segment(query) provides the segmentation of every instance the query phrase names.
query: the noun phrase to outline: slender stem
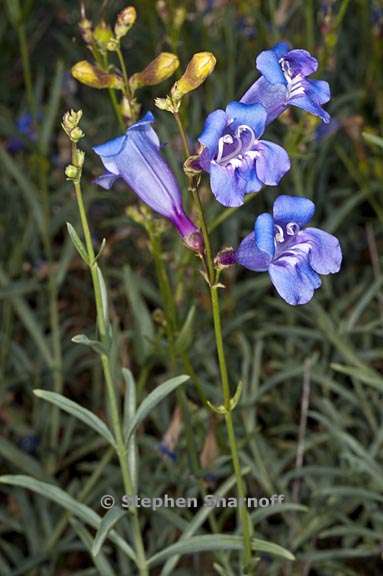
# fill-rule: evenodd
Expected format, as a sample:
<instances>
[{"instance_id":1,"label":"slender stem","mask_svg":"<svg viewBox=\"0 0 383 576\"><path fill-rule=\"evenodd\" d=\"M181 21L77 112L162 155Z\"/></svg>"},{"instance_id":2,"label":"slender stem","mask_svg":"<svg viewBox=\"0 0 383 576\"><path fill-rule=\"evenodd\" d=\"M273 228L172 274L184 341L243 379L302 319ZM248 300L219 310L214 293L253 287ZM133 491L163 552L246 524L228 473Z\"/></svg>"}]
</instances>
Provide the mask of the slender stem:
<instances>
[{"instance_id":1,"label":"slender stem","mask_svg":"<svg viewBox=\"0 0 383 576\"><path fill-rule=\"evenodd\" d=\"M99 271L95 256L92 239L82 194L80 182L74 181L75 192L79 210L81 223L85 240L93 286L97 313L97 325L101 340L105 348L109 349L109 337L107 321L102 299L102 290ZM107 391L110 406L112 425L116 442L116 451L118 456L124 484L125 490L128 495L134 495L134 487L130 472L126 453L126 449L116 393L113 380L110 359L106 352L101 355L101 360ZM137 509L133 507L132 509L133 527L135 539L135 545L137 556L137 564L141 576L146 576L148 572ZM76 146L73 146L72 157L72 162L76 167L78 164Z\"/></svg>"},{"instance_id":2,"label":"slender stem","mask_svg":"<svg viewBox=\"0 0 383 576\"><path fill-rule=\"evenodd\" d=\"M238 497L241 504L239 510L242 528L244 547L244 569L250 566L252 557L251 538L251 526L250 517L245 502L246 493L245 486L242 476L230 404L231 397L229 381L224 348L218 290L217 281L218 279L215 270L208 227L198 189L200 177L189 176L189 189L192 194L199 216L199 223L203 234L205 250L204 259L210 293L217 353L220 373L220 378L226 411L225 420L231 455L236 481ZM174 115L183 143L186 155L190 157L190 151L182 122L178 113Z\"/></svg>"},{"instance_id":3,"label":"slender stem","mask_svg":"<svg viewBox=\"0 0 383 576\"><path fill-rule=\"evenodd\" d=\"M179 114L180 113L176 112L173 114L177 124L181 138L182 140L186 155L188 158L190 155L190 150L186 134Z\"/></svg>"},{"instance_id":4,"label":"slender stem","mask_svg":"<svg viewBox=\"0 0 383 576\"><path fill-rule=\"evenodd\" d=\"M242 476L237 444L230 405L231 396L223 341L221 320L218 291L218 287L210 286L210 291L213 315L217 352L219 364L222 389L224 398L224 405L227 412L225 416L225 420L232 460L234 470L236 479L237 489L240 505L239 510L242 526L244 545L244 565L249 567L252 555L251 544L251 526L250 519L245 502L246 493L245 486Z\"/></svg>"},{"instance_id":5,"label":"slender stem","mask_svg":"<svg viewBox=\"0 0 383 576\"><path fill-rule=\"evenodd\" d=\"M119 126L122 130L126 129L123 117L119 105L117 101L115 90L111 88L108 88L109 97L114 111L119 124ZM108 70L108 57L106 53L104 56L103 54L100 60L99 59L99 64L106 73Z\"/></svg>"},{"instance_id":6,"label":"slender stem","mask_svg":"<svg viewBox=\"0 0 383 576\"><path fill-rule=\"evenodd\" d=\"M111 88L108 89L108 90L113 109L114 109L116 117L118 121L119 127L123 130L127 129L126 128L120 108L116 97L115 90Z\"/></svg>"},{"instance_id":7,"label":"slender stem","mask_svg":"<svg viewBox=\"0 0 383 576\"><path fill-rule=\"evenodd\" d=\"M125 95L130 101L132 98L132 94L130 88L127 70L125 62L120 46L119 45L116 49L116 53L120 64L124 82L124 87Z\"/></svg>"}]
</instances>

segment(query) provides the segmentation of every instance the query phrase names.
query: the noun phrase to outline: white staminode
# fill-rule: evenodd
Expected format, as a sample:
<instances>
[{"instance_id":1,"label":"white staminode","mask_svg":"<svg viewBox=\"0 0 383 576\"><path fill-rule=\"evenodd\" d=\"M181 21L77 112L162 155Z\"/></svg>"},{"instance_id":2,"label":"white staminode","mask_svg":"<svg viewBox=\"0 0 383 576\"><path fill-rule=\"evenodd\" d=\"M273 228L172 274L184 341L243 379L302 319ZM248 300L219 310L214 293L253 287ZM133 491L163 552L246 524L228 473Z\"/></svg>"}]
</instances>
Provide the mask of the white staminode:
<instances>
[{"instance_id":1,"label":"white staminode","mask_svg":"<svg viewBox=\"0 0 383 576\"><path fill-rule=\"evenodd\" d=\"M294 76L289 62L282 57L279 61L285 78L287 82L288 98L293 98L305 94L305 90L302 81L304 80L304 76L302 74L298 74Z\"/></svg>"},{"instance_id":2,"label":"white staminode","mask_svg":"<svg viewBox=\"0 0 383 576\"><path fill-rule=\"evenodd\" d=\"M298 224L294 222L291 222L286 225L286 231L288 235L292 236L296 234L299 230L300 229Z\"/></svg>"},{"instance_id":3,"label":"white staminode","mask_svg":"<svg viewBox=\"0 0 383 576\"><path fill-rule=\"evenodd\" d=\"M283 228L279 225L275 225L275 231L276 229L275 236L275 240L280 243L284 241L284 235Z\"/></svg>"},{"instance_id":4,"label":"white staminode","mask_svg":"<svg viewBox=\"0 0 383 576\"><path fill-rule=\"evenodd\" d=\"M260 154L256 151L251 149L258 141L252 128L246 125L241 125L236 129L234 137L229 134L227 134L221 137L218 142L218 151L215 160L217 163L226 165L229 164L234 168L241 166L243 162L248 159L253 160ZM224 155L224 148L225 144L235 144L235 148L228 154ZM250 133L250 140L245 145L242 141L241 137L244 132Z\"/></svg>"}]
</instances>

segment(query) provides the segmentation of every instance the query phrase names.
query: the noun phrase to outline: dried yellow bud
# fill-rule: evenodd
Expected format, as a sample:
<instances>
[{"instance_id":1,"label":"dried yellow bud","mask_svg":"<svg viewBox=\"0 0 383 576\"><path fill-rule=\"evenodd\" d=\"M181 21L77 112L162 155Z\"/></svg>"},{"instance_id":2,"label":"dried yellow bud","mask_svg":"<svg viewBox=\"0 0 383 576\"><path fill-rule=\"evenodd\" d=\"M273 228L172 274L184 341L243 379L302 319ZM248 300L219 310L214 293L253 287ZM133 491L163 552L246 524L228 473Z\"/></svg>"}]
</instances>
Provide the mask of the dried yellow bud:
<instances>
[{"instance_id":1,"label":"dried yellow bud","mask_svg":"<svg viewBox=\"0 0 383 576\"><path fill-rule=\"evenodd\" d=\"M136 20L137 15L136 10L133 6L129 6L124 9L118 14L116 23L114 28L115 36L119 39L126 35L127 33L134 24Z\"/></svg>"},{"instance_id":2,"label":"dried yellow bud","mask_svg":"<svg viewBox=\"0 0 383 576\"><path fill-rule=\"evenodd\" d=\"M92 25L91 21L84 17L80 20L79 25L80 30L82 37L84 41L87 45L91 45L93 42L93 32Z\"/></svg>"},{"instance_id":3,"label":"dried yellow bud","mask_svg":"<svg viewBox=\"0 0 383 576\"><path fill-rule=\"evenodd\" d=\"M173 86L171 90L171 95L174 100L179 100L187 93L198 88L213 71L216 64L215 56L209 52L202 52L194 54L183 75Z\"/></svg>"},{"instance_id":4,"label":"dried yellow bud","mask_svg":"<svg viewBox=\"0 0 383 576\"><path fill-rule=\"evenodd\" d=\"M83 60L74 65L71 70L73 77L80 82L88 86L99 89L107 88L122 89L123 87L123 81L121 77L114 73L107 73L98 68L97 66L93 65L87 61Z\"/></svg>"},{"instance_id":5,"label":"dried yellow bud","mask_svg":"<svg viewBox=\"0 0 383 576\"><path fill-rule=\"evenodd\" d=\"M138 88L155 85L165 80L171 76L179 66L179 59L175 54L163 52L152 61L143 71L133 74L129 80L130 87L133 92Z\"/></svg>"}]
</instances>

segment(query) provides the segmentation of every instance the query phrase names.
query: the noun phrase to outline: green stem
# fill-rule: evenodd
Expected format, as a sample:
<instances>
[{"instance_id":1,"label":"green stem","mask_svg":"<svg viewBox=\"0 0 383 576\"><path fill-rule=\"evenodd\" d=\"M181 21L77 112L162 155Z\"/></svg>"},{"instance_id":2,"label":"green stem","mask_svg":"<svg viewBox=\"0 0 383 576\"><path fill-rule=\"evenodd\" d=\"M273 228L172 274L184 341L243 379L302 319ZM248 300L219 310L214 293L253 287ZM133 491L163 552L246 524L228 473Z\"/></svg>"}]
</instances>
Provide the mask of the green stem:
<instances>
[{"instance_id":1,"label":"green stem","mask_svg":"<svg viewBox=\"0 0 383 576\"><path fill-rule=\"evenodd\" d=\"M231 455L236 481L238 497L243 504L239 507L244 547L244 568L246 569L250 566L252 557L251 538L251 526L250 517L245 502L246 493L245 486L242 476L237 444L230 405L231 395L224 348L217 281L214 264L208 227L198 189L200 177L189 176L189 189L193 196L194 201L198 211L200 225L204 240L205 252L204 259L210 293L217 353L218 357L221 384L226 411L225 420ZM179 114L175 112L174 116L184 145L186 155L191 156L185 132Z\"/></svg>"},{"instance_id":2,"label":"green stem","mask_svg":"<svg viewBox=\"0 0 383 576\"><path fill-rule=\"evenodd\" d=\"M125 131L126 127L124 121L119 105L117 101L115 90L111 88L108 88L109 97L119 125L120 129ZM106 72L108 72L108 57L105 53L99 62L100 67Z\"/></svg>"},{"instance_id":3,"label":"green stem","mask_svg":"<svg viewBox=\"0 0 383 576\"><path fill-rule=\"evenodd\" d=\"M188 143L186 134L179 114L178 112L174 112L174 117L176 121L179 131L183 144L186 155L186 157L190 157L190 151Z\"/></svg>"},{"instance_id":4,"label":"green stem","mask_svg":"<svg viewBox=\"0 0 383 576\"><path fill-rule=\"evenodd\" d=\"M108 327L102 300L102 288L91 235L81 189L80 181L74 181L75 194L79 210L81 223L85 240L92 280L97 312L97 324L100 338L106 350L109 348L109 340ZM134 495L134 487L129 469L123 432L119 411L117 398L112 375L112 369L110 359L106 352L101 355L101 360L107 391L111 415L112 425L116 442L116 450L118 457L122 474L125 490L127 495ZM137 564L141 576L148 576L148 571L137 509L131 508L135 541L135 546L137 557ZM73 165L78 166L76 145L73 145L72 160Z\"/></svg>"},{"instance_id":5,"label":"green stem","mask_svg":"<svg viewBox=\"0 0 383 576\"><path fill-rule=\"evenodd\" d=\"M224 402L226 410L225 420L232 460L236 480L238 497L242 503L239 508L243 534L244 546L244 563L245 567L250 565L252 555L251 544L251 526L250 519L245 502L246 493L245 486L242 476L237 444L234 428L230 403L231 396L225 354L224 349L221 320L218 291L218 287L210 286L210 291L217 351Z\"/></svg>"},{"instance_id":6,"label":"green stem","mask_svg":"<svg viewBox=\"0 0 383 576\"><path fill-rule=\"evenodd\" d=\"M132 98L132 94L130 88L127 70L120 46L119 45L116 49L116 53L120 64L124 82L124 88L125 96L128 98L129 102Z\"/></svg>"}]
</instances>

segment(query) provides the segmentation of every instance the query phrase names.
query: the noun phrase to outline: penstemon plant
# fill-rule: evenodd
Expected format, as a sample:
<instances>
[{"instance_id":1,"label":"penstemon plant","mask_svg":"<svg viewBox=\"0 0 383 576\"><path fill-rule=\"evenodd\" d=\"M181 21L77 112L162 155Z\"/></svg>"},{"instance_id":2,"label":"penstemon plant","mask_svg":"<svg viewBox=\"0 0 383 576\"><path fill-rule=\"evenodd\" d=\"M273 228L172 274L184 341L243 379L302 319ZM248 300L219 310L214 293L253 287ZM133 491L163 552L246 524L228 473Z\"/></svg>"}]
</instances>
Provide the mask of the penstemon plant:
<instances>
[{"instance_id":1,"label":"penstemon plant","mask_svg":"<svg viewBox=\"0 0 383 576\"><path fill-rule=\"evenodd\" d=\"M189 404L183 385L190 379L195 386L200 401L210 412L212 421L223 419L225 426L239 504L240 536L220 534L215 523L209 536L185 538L148 558L139 510L135 505L129 507L133 539L132 547L113 528L125 513L119 508L113 508L102 518L60 490L35 480L29 487L57 501L97 531L93 542L84 527L73 523L78 535L90 550L96 566L102 574L107 561L101 549L107 538L134 563L139 575L148 575L152 566L172 559L168 574L181 554L209 550L240 550L240 574L256 574L257 554L264 552L292 560L292 554L277 544L257 539L246 502L247 488L232 414L241 397L241 383L233 388L226 359L220 301L221 281L226 269L237 264L256 272L267 272L279 296L292 306L308 303L322 282L319 276L339 272L342 258L339 242L334 236L317 228L306 226L314 216L315 205L309 198L280 195L275 198L272 214L262 213L255 218L254 228L236 248L226 246L214 254L211 238L213 224L207 220L205 204L200 194L200 183L207 172L213 198L226 208L239 208L266 186L276 187L290 168L289 154L280 145L262 138L267 126L291 106L296 106L328 123L330 115L321 107L331 98L327 82L307 79L318 68L317 60L306 50L292 49L284 42L260 53L256 61L260 76L239 101L223 103L224 107L209 114L193 148L182 121L183 98L198 88L213 72L216 62L214 55L208 52L195 53L184 71L165 98L156 98L155 105L173 116L184 147L184 170L188 183L188 197L185 203L177 180L161 151L161 143L154 128L155 118L151 111L142 114L137 92L140 88L155 85L170 77L180 65L177 55L163 52L143 70L129 77L120 42L137 20L135 9L128 7L119 14L113 30L103 22L94 28L83 12L80 26L83 38L94 58L94 63L83 60L73 66L72 75L88 87L108 90L118 122L124 133L92 148L106 169L94 182L108 191L121 179L142 203L129 209L129 216L146 230L158 280L164 314L170 369L174 376L147 395L137 408L135 401L136 392L133 374L125 367L116 368L113 353L113 332L110 319L108 292L100 264L105 242L95 251L82 189L82 177L85 155L78 144L85 135L80 126L82 111L65 113L62 125L71 143L72 158L64 173L73 185L81 224L83 241L72 225L68 223L68 231L75 247L90 272L97 315L97 339L91 340L83 335L76 336L73 341L90 347L100 356L110 419L110 428L94 414L58 393L36 390L36 395L79 419L103 437L110 446L109 459L115 453L118 460L125 494L133 498L139 491L138 481L139 465L135 435L136 428L158 403L174 391L177 395L177 407L186 426L187 443L192 463L197 459ZM161 248L162 231L152 211L169 221L183 242L188 258L202 265L201 272L209 294L219 372L221 404L213 403L194 368L187 347L180 345L182 330L179 310ZM117 383L121 374L126 384L123 400ZM234 573L222 557L221 573ZM117 71L110 62L111 55L115 55L121 70ZM206 494L205 483L199 482L201 496ZM28 481L19 477L18 484L27 487ZM184 208L192 203L192 215ZM185 375L175 376L180 366Z\"/></svg>"}]
</instances>

